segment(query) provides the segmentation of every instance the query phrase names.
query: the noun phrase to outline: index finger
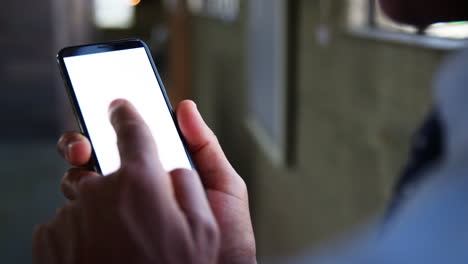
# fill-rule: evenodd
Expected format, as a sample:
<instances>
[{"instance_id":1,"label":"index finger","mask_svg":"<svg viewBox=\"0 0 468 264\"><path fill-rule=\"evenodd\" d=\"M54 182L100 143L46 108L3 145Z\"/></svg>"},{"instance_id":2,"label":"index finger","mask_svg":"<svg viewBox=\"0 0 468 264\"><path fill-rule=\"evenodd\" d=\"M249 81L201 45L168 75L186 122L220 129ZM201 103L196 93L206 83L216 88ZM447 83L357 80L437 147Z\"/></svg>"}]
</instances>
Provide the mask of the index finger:
<instances>
[{"instance_id":1,"label":"index finger","mask_svg":"<svg viewBox=\"0 0 468 264\"><path fill-rule=\"evenodd\" d=\"M122 99L119 99L112 102L109 108L110 120L113 126L117 136L117 141L121 163L121 167L135 166L142 169L150 167L162 171L162 166L159 160L155 143L150 130L135 108L127 101Z\"/></svg>"},{"instance_id":2,"label":"index finger","mask_svg":"<svg viewBox=\"0 0 468 264\"><path fill-rule=\"evenodd\" d=\"M163 209L170 205L175 206L175 202L171 202L171 193L173 190L168 173L164 169L157 153L155 141L149 128L137 111L127 100L119 99L112 102L109 108L110 119L116 133L119 152L120 153L121 167L115 175L121 180L120 183L127 187L137 187L137 194L141 197L150 196L146 200L157 199L152 201Z\"/></svg>"}]
</instances>

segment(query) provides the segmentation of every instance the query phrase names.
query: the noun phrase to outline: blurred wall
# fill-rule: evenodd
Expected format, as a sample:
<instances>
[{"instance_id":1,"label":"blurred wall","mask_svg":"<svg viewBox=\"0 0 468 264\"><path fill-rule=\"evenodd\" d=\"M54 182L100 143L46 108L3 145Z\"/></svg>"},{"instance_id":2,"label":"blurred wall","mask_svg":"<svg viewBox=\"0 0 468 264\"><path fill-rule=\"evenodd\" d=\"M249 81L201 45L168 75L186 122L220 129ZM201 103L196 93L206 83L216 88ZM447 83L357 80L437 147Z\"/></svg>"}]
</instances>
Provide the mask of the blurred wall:
<instances>
[{"instance_id":1,"label":"blurred wall","mask_svg":"<svg viewBox=\"0 0 468 264\"><path fill-rule=\"evenodd\" d=\"M90 0L59 0L37 1L28 0L26 1L5 1L0 10L0 48L1 52L0 61L0 80L2 80L2 96L0 96L0 107L2 128L0 132L1 141L6 142L13 140L50 139L57 135L62 128L68 126L65 120L70 119L70 115L63 114L64 109L68 110L68 105L62 104L66 98L55 60L55 56L59 48L72 43L81 43L89 41L90 30L88 20L90 13Z\"/></svg>"},{"instance_id":2,"label":"blurred wall","mask_svg":"<svg viewBox=\"0 0 468 264\"><path fill-rule=\"evenodd\" d=\"M66 128L73 127L74 122L56 62L55 57L59 48L67 45L88 42L92 33L89 20L91 0L49 0L43 1L28 0L24 1L3 1L0 11L0 85L2 93L0 97L0 176L1 180L0 189L0 263L31 263L31 235L34 228L38 223L43 223L55 215L57 209L64 201L58 184L67 166L57 153L55 143L58 135Z\"/></svg>"},{"instance_id":3,"label":"blurred wall","mask_svg":"<svg viewBox=\"0 0 468 264\"><path fill-rule=\"evenodd\" d=\"M193 94L209 124L214 128L227 154L238 171L248 182L258 246L259 256L266 256L290 254L316 245L325 239L331 238L382 212L389 198L395 180L407 156L410 136L430 107L431 101L431 79L445 52L414 46L355 36L347 31L345 23L346 7L344 1L330 0L331 8L327 22L331 32L330 44L324 47L318 44L315 32L319 22L319 1L297 0L293 21L298 25L295 73L293 77L297 86L295 99L297 116L295 140L295 161L290 168L277 168L258 147L245 126L246 112L246 34L247 4L243 0L241 8L241 14L238 20L232 24L205 17L193 17L192 68L194 83Z\"/></svg>"},{"instance_id":4,"label":"blurred wall","mask_svg":"<svg viewBox=\"0 0 468 264\"><path fill-rule=\"evenodd\" d=\"M38 2L28 1L21 3L14 1L5 1L0 10L0 19L1 23L0 30L0 48L1 52L0 61L0 78L2 82L2 94L0 98L0 112L5 114L0 116L0 121L2 125L0 136L4 142L11 138L18 139L31 138L34 130L35 136L44 136L57 128L55 110L57 110L50 106L50 101L56 101L53 79L53 59L48 61L48 55L53 55L53 35L51 7L51 1ZM31 8L24 8L25 4ZM48 97L44 98L45 93ZM37 99L42 97L43 100Z\"/></svg>"}]
</instances>

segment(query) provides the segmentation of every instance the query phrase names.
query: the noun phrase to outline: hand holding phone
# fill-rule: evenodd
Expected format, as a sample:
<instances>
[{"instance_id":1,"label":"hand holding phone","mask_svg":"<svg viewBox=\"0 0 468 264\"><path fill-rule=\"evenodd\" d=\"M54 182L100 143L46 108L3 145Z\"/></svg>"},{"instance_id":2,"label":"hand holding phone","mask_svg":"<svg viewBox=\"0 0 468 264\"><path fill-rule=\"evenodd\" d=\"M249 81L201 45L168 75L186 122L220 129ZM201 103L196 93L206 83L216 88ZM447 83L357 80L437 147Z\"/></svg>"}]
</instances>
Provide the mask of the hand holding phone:
<instances>
[{"instance_id":1,"label":"hand holding phone","mask_svg":"<svg viewBox=\"0 0 468 264\"><path fill-rule=\"evenodd\" d=\"M34 264L103 263L132 263L136 264L157 263L173 263L216 264L220 246L220 235L217 223L209 204L202 183L194 170L180 169L166 173L160 160L149 128L133 106L125 100L117 100L112 103L110 112L112 124L118 138L122 168L105 177L82 169L76 169L71 171L64 177L74 181L75 190L74 197L67 197L71 200L58 211L54 220L36 229L33 239Z\"/></svg>"},{"instance_id":2,"label":"hand holding phone","mask_svg":"<svg viewBox=\"0 0 468 264\"><path fill-rule=\"evenodd\" d=\"M187 147L199 172L210 206L213 211L222 233L221 249L219 259L219 263L256 263L255 250L255 241L249 212L247 190L245 184L242 179L232 167L223 152L214 134L204 122L194 103L189 101L183 101L177 109L178 124L182 133L186 139ZM81 167L89 164L96 165L97 171L102 171L98 165L104 163L95 149L92 154L95 158L90 160L91 143L78 132L70 132L63 135L58 144L61 153L71 165ZM84 135L95 142L90 135L93 133L86 123L75 93L64 62L61 58L102 53L108 51L137 47L141 47L140 43L128 45L124 43L113 46L112 42L110 47L102 46L96 52L95 45L64 49L59 58L63 74L67 83L70 97L72 101ZM79 183L83 176L88 177L91 173L78 167L68 171L62 182L62 189L68 199L75 200L79 195ZM66 215L58 215L50 226L55 228ZM164 155L161 151L157 138L155 138L160 158ZM188 191L197 186L188 186L184 191ZM141 216L149 221L149 215ZM157 83L161 83L156 73ZM106 111L104 119L108 122ZM103 213L107 212L109 209L103 209ZM186 157L190 163L191 158ZM183 156L180 160L186 160ZM87 92L92 94L92 90ZM99 164L94 164L98 160Z\"/></svg>"},{"instance_id":3,"label":"hand holding phone","mask_svg":"<svg viewBox=\"0 0 468 264\"><path fill-rule=\"evenodd\" d=\"M192 164L176 123L173 112L147 46L141 40L125 40L105 43L65 48L59 52L58 59L63 76L68 88L68 93L77 117L81 130L91 141L94 156L96 160L96 170L104 175L114 172L121 166L117 146L116 137L108 118L107 108L112 101L120 98L125 99L132 103L150 128L157 145L164 168L168 171L178 168L193 169Z\"/></svg>"}]
</instances>

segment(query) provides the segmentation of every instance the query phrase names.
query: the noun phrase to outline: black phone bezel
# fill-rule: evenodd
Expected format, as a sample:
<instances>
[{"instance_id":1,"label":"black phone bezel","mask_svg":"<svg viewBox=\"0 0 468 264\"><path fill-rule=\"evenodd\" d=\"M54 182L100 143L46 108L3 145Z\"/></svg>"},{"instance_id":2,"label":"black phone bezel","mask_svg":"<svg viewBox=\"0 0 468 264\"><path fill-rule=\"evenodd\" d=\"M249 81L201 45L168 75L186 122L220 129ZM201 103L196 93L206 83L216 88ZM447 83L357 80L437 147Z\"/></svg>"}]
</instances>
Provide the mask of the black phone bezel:
<instances>
[{"instance_id":1,"label":"black phone bezel","mask_svg":"<svg viewBox=\"0 0 468 264\"><path fill-rule=\"evenodd\" d=\"M94 170L99 173L102 174L101 168L94 150L93 143L91 139L74 90L64 60L65 57L79 56L100 53L137 48L144 48L158 82L161 91L180 138L182 142L188 159L191 165L192 169L196 169L187 146L186 141L182 134L176 117L162 81L158 72L150 51L146 43L139 39L126 39L120 40L67 47L60 50L57 55L57 60L60 71L66 87L68 97L71 104L81 132L89 139L92 147L92 155L91 159L94 164Z\"/></svg>"}]
</instances>

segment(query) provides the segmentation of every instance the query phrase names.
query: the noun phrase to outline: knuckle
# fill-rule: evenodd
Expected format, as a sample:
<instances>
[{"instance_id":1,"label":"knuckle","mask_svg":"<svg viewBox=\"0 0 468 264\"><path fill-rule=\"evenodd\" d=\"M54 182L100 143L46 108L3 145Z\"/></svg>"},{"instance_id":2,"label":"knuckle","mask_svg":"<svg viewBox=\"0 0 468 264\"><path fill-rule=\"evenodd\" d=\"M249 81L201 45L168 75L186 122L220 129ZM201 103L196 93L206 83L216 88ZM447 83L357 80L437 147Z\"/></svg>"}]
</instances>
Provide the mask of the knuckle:
<instances>
[{"instance_id":1,"label":"knuckle","mask_svg":"<svg viewBox=\"0 0 468 264\"><path fill-rule=\"evenodd\" d=\"M200 239L211 244L217 244L220 238L220 231L218 225L217 225L215 220L211 217L205 216L198 216L198 218L197 223L195 228L197 229L196 232L200 237L201 235Z\"/></svg>"},{"instance_id":2,"label":"knuckle","mask_svg":"<svg viewBox=\"0 0 468 264\"><path fill-rule=\"evenodd\" d=\"M172 175L178 176L182 176L191 175L195 173L193 172L195 171L184 168L177 168L173 170L169 173Z\"/></svg>"},{"instance_id":3,"label":"knuckle","mask_svg":"<svg viewBox=\"0 0 468 264\"><path fill-rule=\"evenodd\" d=\"M237 177L238 181L238 184L241 191L246 193L248 192L248 188L246 183L244 179L239 176Z\"/></svg>"},{"instance_id":4,"label":"knuckle","mask_svg":"<svg viewBox=\"0 0 468 264\"><path fill-rule=\"evenodd\" d=\"M127 119L123 120L122 120L115 125L116 129L120 136L124 138L131 138L137 136L140 131L145 127L143 123L139 120Z\"/></svg>"},{"instance_id":5,"label":"knuckle","mask_svg":"<svg viewBox=\"0 0 468 264\"><path fill-rule=\"evenodd\" d=\"M129 174L134 174L135 170L132 169L132 165L125 165L127 166L122 166L119 170L115 178L114 179L115 186L118 193L118 194L122 195L126 194L128 190L134 186L136 177L128 177Z\"/></svg>"},{"instance_id":6,"label":"knuckle","mask_svg":"<svg viewBox=\"0 0 468 264\"><path fill-rule=\"evenodd\" d=\"M92 178L90 177L84 177L83 179L78 182L77 187L79 195L85 199L94 195L94 188L95 190L94 182L88 178Z\"/></svg>"},{"instance_id":7,"label":"knuckle","mask_svg":"<svg viewBox=\"0 0 468 264\"><path fill-rule=\"evenodd\" d=\"M243 179L241 179L240 192L242 196L243 199L248 200L248 187L247 185Z\"/></svg>"},{"instance_id":8,"label":"knuckle","mask_svg":"<svg viewBox=\"0 0 468 264\"><path fill-rule=\"evenodd\" d=\"M117 191L117 195L123 199L124 202L127 196L127 195L131 195L136 192L140 191L146 186L147 182L145 181L146 177L140 177L143 172L144 174L147 170L142 166L138 164L130 164L120 168L118 172L119 176L115 177L115 188Z\"/></svg>"},{"instance_id":9,"label":"knuckle","mask_svg":"<svg viewBox=\"0 0 468 264\"><path fill-rule=\"evenodd\" d=\"M248 188L245 182L242 179L242 181L239 188L239 198L243 201L247 203L248 203L249 199Z\"/></svg>"},{"instance_id":10,"label":"knuckle","mask_svg":"<svg viewBox=\"0 0 468 264\"><path fill-rule=\"evenodd\" d=\"M142 161L142 159L137 157L135 157L135 162L131 162L127 163L123 166L120 168L119 173L123 177L118 177L118 183L123 186L137 184L140 182L141 177L137 177L140 175L146 172L147 170L147 161Z\"/></svg>"},{"instance_id":11,"label":"knuckle","mask_svg":"<svg viewBox=\"0 0 468 264\"><path fill-rule=\"evenodd\" d=\"M212 251L216 250L219 246L221 238L220 232L218 227L214 224L209 224L211 225L205 225L204 230L203 237L204 235L204 243L206 246L208 250Z\"/></svg>"},{"instance_id":12,"label":"knuckle","mask_svg":"<svg viewBox=\"0 0 468 264\"><path fill-rule=\"evenodd\" d=\"M148 174L150 172L155 171L157 165L157 161L152 153L148 153L141 151L134 152L128 152L125 158L125 162L122 163L119 173L123 175L129 175L136 176L144 174ZM131 178L129 180L135 180L141 177L122 177L125 178Z\"/></svg>"},{"instance_id":13,"label":"knuckle","mask_svg":"<svg viewBox=\"0 0 468 264\"><path fill-rule=\"evenodd\" d=\"M205 230L205 234L208 240L213 242L216 243L219 241L220 235L219 227L212 221L209 225L206 225Z\"/></svg>"},{"instance_id":14,"label":"knuckle","mask_svg":"<svg viewBox=\"0 0 468 264\"><path fill-rule=\"evenodd\" d=\"M211 136L210 142L215 145L219 145L219 141L218 137L214 132L210 130L210 138Z\"/></svg>"},{"instance_id":15,"label":"knuckle","mask_svg":"<svg viewBox=\"0 0 468 264\"><path fill-rule=\"evenodd\" d=\"M140 171L145 171L145 170L154 168L155 163L155 158L154 156L149 154L142 151L139 151L134 153L129 157L129 159L134 162L129 162L129 170L130 168L134 175L134 173Z\"/></svg>"},{"instance_id":16,"label":"knuckle","mask_svg":"<svg viewBox=\"0 0 468 264\"><path fill-rule=\"evenodd\" d=\"M244 200L248 199L248 187L245 181L242 177L237 174L236 174L232 176L234 177L229 177L225 178L222 182L223 187L227 190L229 190L238 197Z\"/></svg>"},{"instance_id":17,"label":"knuckle","mask_svg":"<svg viewBox=\"0 0 468 264\"><path fill-rule=\"evenodd\" d=\"M189 179L195 177L193 176L199 177L197 173L192 170L190 170L183 168L177 168L170 172L169 173L170 177L172 178L174 182L181 182L186 181L187 177Z\"/></svg>"},{"instance_id":18,"label":"knuckle","mask_svg":"<svg viewBox=\"0 0 468 264\"><path fill-rule=\"evenodd\" d=\"M79 177L81 170L82 169L74 168L70 168L72 169L68 169L64 174L61 180L61 183L62 185L71 184L79 179L78 175Z\"/></svg>"}]
</instances>

